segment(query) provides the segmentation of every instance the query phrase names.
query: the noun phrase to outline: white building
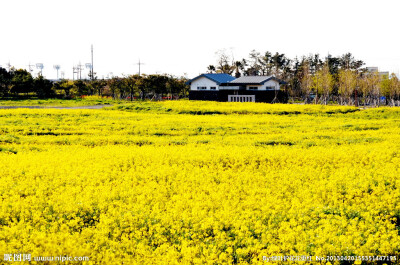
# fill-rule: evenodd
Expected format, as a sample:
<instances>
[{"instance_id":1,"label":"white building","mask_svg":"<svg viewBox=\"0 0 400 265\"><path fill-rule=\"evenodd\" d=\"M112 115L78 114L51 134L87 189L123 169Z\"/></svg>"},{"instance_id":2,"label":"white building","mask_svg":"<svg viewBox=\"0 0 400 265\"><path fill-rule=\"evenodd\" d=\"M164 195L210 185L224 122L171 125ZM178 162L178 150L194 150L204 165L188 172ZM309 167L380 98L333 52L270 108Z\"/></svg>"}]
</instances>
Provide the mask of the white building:
<instances>
[{"instance_id":1,"label":"white building","mask_svg":"<svg viewBox=\"0 0 400 265\"><path fill-rule=\"evenodd\" d=\"M244 76L237 79L227 74L203 74L192 79L186 83L190 85L189 100L205 100L245 102L287 102L287 96L285 92L281 91L281 85L286 83L272 76Z\"/></svg>"}]
</instances>

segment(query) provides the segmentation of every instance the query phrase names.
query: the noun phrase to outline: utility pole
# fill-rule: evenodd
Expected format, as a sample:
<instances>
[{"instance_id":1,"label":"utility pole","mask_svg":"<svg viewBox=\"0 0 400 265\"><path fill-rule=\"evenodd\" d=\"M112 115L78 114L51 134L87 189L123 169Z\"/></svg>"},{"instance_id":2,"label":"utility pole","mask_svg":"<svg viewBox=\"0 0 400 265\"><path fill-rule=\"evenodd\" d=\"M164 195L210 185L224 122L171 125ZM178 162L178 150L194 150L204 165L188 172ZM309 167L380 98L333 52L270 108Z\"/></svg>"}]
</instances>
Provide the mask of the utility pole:
<instances>
[{"instance_id":1,"label":"utility pole","mask_svg":"<svg viewBox=\"0 0 400 265\"><path fill-rule=\"evenodd\" d=\"M78 75L78 67L74 66L73 67L73 80L75 80L75 75L76 73L76 78L77 80L79 76Z\"/></svg>"},{"instance_id":2,"label":"utility pole","mask_svg":"<svg viewBox=\"0 0 400 265\"><path fill-rule=\"evenodd\" d=\"M30 73L32 74L33 70L33 68L35 65L30 64L30 63L29 61L28 68Z\"/></svg>"},{"instance_id":3,"label":"utility pole","mask_svg":"<svg viewBox=\"0 0 400 265\"><path fill-rule=\"evenodd\" d=\"M89 77L92 82L94 79L93 64L93 45L91 45L91 63L86 63L85 66L88 70L89 68Z\"/></svg>"},{"instance_id":4,"label":"utility pole","mask_svg":"<svg viewBox=\"0 0 400 265\"><path fill-rule=\"evenodd\" d=\"M37 69L39 69L39 74L37 75L42 76L42 71L44 67L43 63L37 63L36 66Z\"/></svg>"},{"instance_id":5,"label":"utility pole","mask_svg":"<svg viewBox=\"0 0 400 265\"><path fill-rule=\"evenodd\" d=\"M77 66L77 80L78 78L78 72L79 74L79 80L81 80L81 76L82 68L83 65L79 62L79 64Z\"/></svg>"},{"instance_id":6,"label":"utility pole","mask_svg":"<svg viewBox=\"0 0 400 265\"><path fill-rule=\"evenodd\" d=\"M10 60L7 64L8 72L10 72L11 68Z\"/></svg>"},{"instance_id":7,"label":"utility pole","mask_svg":"<svg viewBox=\"0 0 400 265\"><path fill-rule=\"evenodd\" d=\"M93 82L94 78L94 74L93 67L94 69L93 64L93 43L91 46L91 79Z\"/></svg>"},{"instance_id":8,"label":"utility pole","mask_svg":"<svg viewBox=\"0 0 400 265\"><path fill-rule=\"evenodd\" d=\"M59 76L58 72L59 74L60 65L54 65L53 68L56 69L57 73L57 80L59 80Z\"/></svg>"},{"instance_id":9,"label":"utility pole","mask_svg":"<svg viewBox=\"0 0 400 265\"><path fill-rule=\"evenodd\" d=\"M143 63L141 63L140 60L139 58L139 62L135 65L138 65L139 67L139 73L138 73L140 77L141 73L140 68L141 70L140 66L143 65L145 64Z\"/></svg>"}]
</instances>

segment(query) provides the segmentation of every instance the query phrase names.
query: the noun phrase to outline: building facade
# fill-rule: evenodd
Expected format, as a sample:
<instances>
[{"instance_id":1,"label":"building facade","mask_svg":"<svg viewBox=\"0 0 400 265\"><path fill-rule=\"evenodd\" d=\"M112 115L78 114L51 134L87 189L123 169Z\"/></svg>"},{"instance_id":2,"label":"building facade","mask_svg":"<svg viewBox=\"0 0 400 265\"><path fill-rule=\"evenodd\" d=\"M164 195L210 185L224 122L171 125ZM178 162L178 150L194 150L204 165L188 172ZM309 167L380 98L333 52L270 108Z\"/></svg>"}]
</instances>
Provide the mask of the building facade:
<instances>
[{"instance_id":1,"label":"building facade","mask_svg":"<svg viewBox=\"0 0 400 265\"><path fill-rule=\"evenodd\" d=\"M189 97L190 100L209 100L235 102L252 102L283 103L287 102L287 93L281 89L281 85L286 83L272 76L245 76L237 78L237 79L227 74L204 74L190 80L187 82L190 86Z\"/></svg>"}]
</instances>

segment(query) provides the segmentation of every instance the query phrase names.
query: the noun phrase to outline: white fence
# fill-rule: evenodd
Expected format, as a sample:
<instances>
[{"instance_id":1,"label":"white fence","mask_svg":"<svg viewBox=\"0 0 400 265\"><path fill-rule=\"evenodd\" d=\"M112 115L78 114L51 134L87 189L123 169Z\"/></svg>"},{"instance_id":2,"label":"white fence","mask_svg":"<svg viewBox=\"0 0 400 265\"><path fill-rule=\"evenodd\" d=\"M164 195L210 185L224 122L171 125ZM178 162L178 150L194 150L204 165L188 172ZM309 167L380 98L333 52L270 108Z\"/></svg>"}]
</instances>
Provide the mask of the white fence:
<instances>
[{"instance_id":1,"label":"white fence","mask_svg":"<svg viewBox=\"0 0 400 265\"><path fill-rule=\"evenodd\" d=\"M228 95L228 102L255 102L255 95Z\"/></svg>"}]
</instances>

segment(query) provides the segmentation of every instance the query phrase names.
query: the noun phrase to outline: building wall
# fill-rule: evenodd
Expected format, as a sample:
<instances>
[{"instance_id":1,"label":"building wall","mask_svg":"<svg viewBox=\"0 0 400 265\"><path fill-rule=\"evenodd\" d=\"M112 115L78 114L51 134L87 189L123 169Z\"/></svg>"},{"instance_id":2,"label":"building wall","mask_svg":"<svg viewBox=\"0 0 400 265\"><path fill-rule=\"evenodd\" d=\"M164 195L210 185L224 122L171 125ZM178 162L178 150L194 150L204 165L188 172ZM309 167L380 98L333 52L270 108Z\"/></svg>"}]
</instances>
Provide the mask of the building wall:
<instances>
[{"instance_id":1,"label":"building wall","mask_svg":"<svg viewBox=\"0 0 400 265\"><path fill-rule=\"evenodd\" d=\"M239 90L240 88L240 86L221 86L220 85L219 90Z\"/></svg>"},{"instance_id":2,"label":"building wall","mask_svg":"<svg viewBox=\"0 0 400 265\"><path fill-rule=\"evenodd\" d=\"M219 99L220 98L219 91L205 90L190 90L189 93L189 100L197 100L216 101L224 101Z\"/></svg>"},{"instance_id":3,"label":"building wall","mask_svg":"<svg viewBox=\"0 0 400 265\"><path fill-rule=\"evenodd\" d=\"M264 102L269 103L273 101L276 95L277 101L275 102L285 103L289 100L285 91L279 90L274 91L272 90L257 91L239 90L240 91L234 90L221 90L217 91L203 90L199 90L195 91L189 91L189 100L202 100L219 101L224 102L228 101L228 95L255 95L255 102Z\"/></svg>"},{"instance_id":4,"label":"building wall","mask_svg":"<svg viewBox=\"0 0 400 265\"><path fill-rule=\"evenodd\" d=\"M219 88L218 84L215 82L205 77L200 77L192 82L191 85L190 90L197 91L201 91L203 90L198 90L198 87L207 87L206 91L210 90L213 91L209 88L212 87L216 87L216 90L220 89Z\"/></svg>"}]
</instances>

